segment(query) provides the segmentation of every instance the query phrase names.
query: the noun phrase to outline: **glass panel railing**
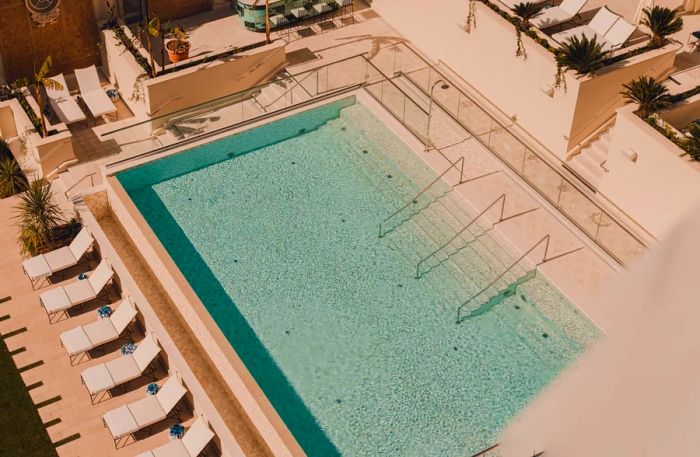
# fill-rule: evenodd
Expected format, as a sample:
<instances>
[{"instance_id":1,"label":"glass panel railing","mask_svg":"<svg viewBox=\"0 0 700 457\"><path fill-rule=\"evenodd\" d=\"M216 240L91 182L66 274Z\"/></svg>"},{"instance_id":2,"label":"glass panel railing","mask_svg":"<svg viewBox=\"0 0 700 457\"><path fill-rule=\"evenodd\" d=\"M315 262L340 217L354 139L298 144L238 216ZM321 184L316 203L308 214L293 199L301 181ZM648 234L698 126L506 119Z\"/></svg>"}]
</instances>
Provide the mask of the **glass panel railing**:
<instances>
[{"instance_id":1,"label":"glass panel railing","mask_svg":"<svg viewBox=\"0 0 700 457\"><path fill-rule=\"evenodd\" d=\"M381 62L382 68L386 66L404 72L406 77L428 97L434 84L442 79L448 81L448 89L433 90L434 102L512 169L564 215L610 255L622 264L627 264L642 255L646 248L645 243L618 219L592 199L533 149L510 130L509 124L500 122L496 116L488 112L466 93L450 82L450 80L403 42L392 46L400 49L394 52L388 47L372 59ZM431 127L431 140L436 143L434 137L439 134ZM653 238L640 226L638 230ZM389 64L392 54L395 60ZM431 125L436 120L431 118Z\"/></svg>"}]
</instances>

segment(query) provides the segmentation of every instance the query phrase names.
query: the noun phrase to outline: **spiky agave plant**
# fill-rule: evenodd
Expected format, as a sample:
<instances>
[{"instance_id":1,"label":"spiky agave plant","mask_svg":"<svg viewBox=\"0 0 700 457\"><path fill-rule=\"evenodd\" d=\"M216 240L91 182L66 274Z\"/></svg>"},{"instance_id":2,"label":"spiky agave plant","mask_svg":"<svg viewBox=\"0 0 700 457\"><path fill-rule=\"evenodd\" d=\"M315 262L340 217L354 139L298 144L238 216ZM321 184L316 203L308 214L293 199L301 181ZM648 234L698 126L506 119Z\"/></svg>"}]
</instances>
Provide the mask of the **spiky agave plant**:
<instances>
[{"instance_id":1,"label":"spiky agave plant","mask_svg":"<svg viewBox=\"0 0 700 457\"><path fill-rule=\"evenodd\" d=\"M670 107L672 103L668 89L661 83L651 77L645 76L642 76L630 82L623 85L624 91L621 92L624 98L639 105L637 112L641 118L645 118L654 113Z\"/></svg>"},{"instance_id":2,"label":"spiky agave plant","mask_svg":"<svg viewBox=\"0 0 700 457\"><path fill-rule=\"evenodd\" d=\"M688 155L689 155L695 160L700 160L700 125L696 123L692 123L687 129L690 136L684 139L684 149Z\"/></svg>"},{"instance_id":3,"label":"spiky agave plant","mask_svg":"<svg viewBox=\"0 0 700 457\"><path fill-rule=\"evenodd\" d=\"M655 6L651 8L644 8L643 12L644 16L641 23L649 28L652 33L651 43L655 45L662 45L668 36L683 29L683 20L678 14L678 9L672 10L666 7L659 6Z\"/></svg>"},{"instance_id":4,"label":"spiky agave plant","mask_svg":"<svg viewBox=\"0 0 700 457\"><path fill-rule=\"evenodd\" d=\"M59 205L55 203L51 186L42 180L36 180L30 183L26 191L19 195L20 202L16 209L16 218L20 227L20 244L24 251L34 255L40 250L51 243L54 229L64 222Z\"/></svg>"},{"instance_id":5,"label":"spiky agave plant","mask_svg":"<svg viewBox=\"0 0 700 457\"><path fill-rule=\"evenodd\" d=\"M16 160L11 157L0 157L0 199L14 195L27 189L28 183L26 178Z\"/></svg>"}]
</instances>

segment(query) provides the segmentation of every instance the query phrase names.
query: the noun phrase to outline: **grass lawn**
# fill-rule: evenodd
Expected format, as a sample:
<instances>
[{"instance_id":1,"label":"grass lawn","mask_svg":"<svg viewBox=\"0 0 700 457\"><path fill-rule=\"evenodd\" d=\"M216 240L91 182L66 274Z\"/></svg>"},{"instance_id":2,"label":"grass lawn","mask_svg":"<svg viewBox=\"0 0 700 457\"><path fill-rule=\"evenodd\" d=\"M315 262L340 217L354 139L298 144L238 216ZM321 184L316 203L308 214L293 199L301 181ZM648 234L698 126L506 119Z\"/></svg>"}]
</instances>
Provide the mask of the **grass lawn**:
<instances>
[{"instance_id":1,"label":"grass lawn","mask_svg":"<svg viewBox=\"0 0 700 457\"><path fill-rule=\"evenodd\" d=\"M57 454L38 413L4 342L0 340L0 431L0 456L46 457L50 456L55 457Z\"/></svg>"}]
</instances>

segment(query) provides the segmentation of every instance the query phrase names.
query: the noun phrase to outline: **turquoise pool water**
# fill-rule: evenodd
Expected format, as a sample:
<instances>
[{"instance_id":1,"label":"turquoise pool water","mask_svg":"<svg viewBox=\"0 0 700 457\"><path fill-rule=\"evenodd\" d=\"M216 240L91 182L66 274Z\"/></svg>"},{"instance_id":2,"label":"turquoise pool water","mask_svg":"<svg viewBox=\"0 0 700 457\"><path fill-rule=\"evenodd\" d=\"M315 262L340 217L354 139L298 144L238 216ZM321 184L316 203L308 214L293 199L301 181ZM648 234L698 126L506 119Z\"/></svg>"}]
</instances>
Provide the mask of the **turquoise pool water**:
<instances>
[{"instance_id":1,"label":"turquoise pool water","mask_svg":"<svg viewBox=\"0 0 700 457\"><path fill-rule=\"evenodd\" d=\"M378 223L436 176L365 106L350 98L119 173L117 177L304 450L311 456L466 456L492 443L506 423L597 337L597 330L555 288L537 276L488 311L456 325L456 306L501 270L510 257L487 233L416 280L415 262L442 240L450 237L467 217L450 197L449 187L438 188L417 205L425 209L396 217L386 237L378 238Z\"/></svg>"}]
</instances>

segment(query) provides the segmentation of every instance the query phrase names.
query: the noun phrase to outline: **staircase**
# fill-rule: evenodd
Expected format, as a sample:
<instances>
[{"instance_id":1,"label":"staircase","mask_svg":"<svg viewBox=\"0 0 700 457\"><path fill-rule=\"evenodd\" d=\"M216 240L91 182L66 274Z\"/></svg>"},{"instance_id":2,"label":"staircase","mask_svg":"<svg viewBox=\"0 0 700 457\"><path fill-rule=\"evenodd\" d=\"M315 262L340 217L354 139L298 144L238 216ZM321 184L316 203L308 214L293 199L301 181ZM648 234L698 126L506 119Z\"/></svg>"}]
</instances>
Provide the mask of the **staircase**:
<instances>
[{"instance_id":1,"label":"staircase","mask_svg":"<svg viewBox=\"0 0 700 457\"><path fill-rule=\"evenodd\" d=\"M600 184L601 180L608 171L605 167L611 145L611 136L609 128L592 142L578 154L571 159L567 164L571 169L593 189L596 190Z\"/></svg>"}]
</instances>

